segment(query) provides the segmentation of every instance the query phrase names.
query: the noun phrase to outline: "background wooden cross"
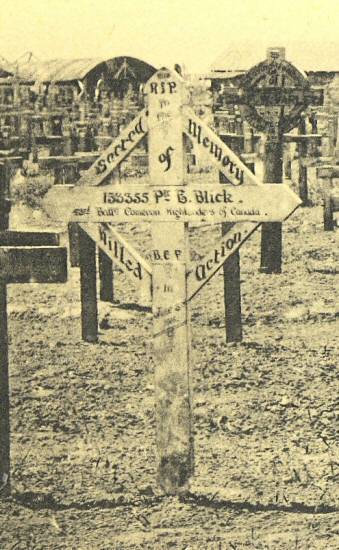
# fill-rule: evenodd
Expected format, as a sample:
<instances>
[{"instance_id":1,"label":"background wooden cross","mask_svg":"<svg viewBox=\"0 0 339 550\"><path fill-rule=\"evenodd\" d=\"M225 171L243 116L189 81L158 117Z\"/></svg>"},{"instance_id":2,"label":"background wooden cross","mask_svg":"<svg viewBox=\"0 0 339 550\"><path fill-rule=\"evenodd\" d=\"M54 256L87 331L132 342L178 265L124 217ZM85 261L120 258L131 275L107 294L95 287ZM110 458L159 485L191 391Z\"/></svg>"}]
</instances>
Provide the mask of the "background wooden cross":
<instances>
[{"instance_id":1,"label":"background wooden cross","mask_svg":"<svg viewBox=\"0 0 339 550\"><path fill-rule=\"evenodd\" d=\"M225 334L227 343L242 341L241 299L240 268L240 253L238 249L223 265L224 277ZM246 121L239 120L234 126L235 132L225 132L220 125L220 120L215 112L215 121L219 123L219 128L218 133L223 142L231 148L243 161L250 170L255 174L255 148L256 144L260 138L260 135L255 135ZM225 236L235 224L225 223L222 226L222 232ZM229 180L219 171L219 182L227 184Z\"/></svg>"},{"instance_id":2,"label":"background wooden cross","mask_svg":"<svg viewBox=\"0 0 339 550\"><path fill-rule=\"evenodd\" d=\"M298 152L298 156L299 172L298 177L299 195L304 206L308 205L308 167L315 164L317 162L317 158L314 154L315 149L321 145L322 135L317 133L307 133L306 124L306 115L301 115L298 125L298 135L284 134L283 138L285 144L295 143L297 144ZM310 156L312 152L314 156Z\"/></svg>"},{"instance_id":3,"label":"background wooden cross","mask_svg":"<svg viewBox=\"0 0 339 550\"><path fill-rule=\"evenodd\" d=\"M306 77L290 63L285 60L285 48L268 48L266 60L252 67L244 76L239 87L233 87L225 88L222 95L223 104L237 105L244 118L257 130L262 132L266 135L263 183L283 183L283 135L297 126L300 121L302 112L306 110L309 105L323 105L323 93L321 89L311 87ZM282 258L282 224L278 222L262 223L261 260L260 270L265 273L280 273Z\"/></svg>"},{"instance_id":4,"label":"background wooden cross","mask_svg":"<svg viewBox=\"0 0 339 550\"><path fill-rule=\"evenodd\" d=\"M10 434L8 348L7 309L7 284L20 283L64 283L67 279L67 249L59 247L59 235L51 233L35 233L8 231L0 231L0 498L10 495Z\"/></svg>"}]
</instances>

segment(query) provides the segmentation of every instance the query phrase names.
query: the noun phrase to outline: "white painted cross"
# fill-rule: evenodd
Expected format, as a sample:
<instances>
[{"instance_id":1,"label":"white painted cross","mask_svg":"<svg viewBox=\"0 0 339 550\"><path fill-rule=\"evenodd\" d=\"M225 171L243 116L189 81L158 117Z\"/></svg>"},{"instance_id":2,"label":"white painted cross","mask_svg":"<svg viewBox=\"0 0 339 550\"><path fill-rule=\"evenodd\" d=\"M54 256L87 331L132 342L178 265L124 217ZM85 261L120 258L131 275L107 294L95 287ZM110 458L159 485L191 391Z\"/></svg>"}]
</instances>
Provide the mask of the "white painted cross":
<instances>
[{"instance_id":1,"label":"white painted cross","mask_svg":"<svg viewBox=\"0 0 339 550\"><path fill-rule=\"evenodd\" d=\"M92 187L75 187L69 190L53 188L46 197L45 206L53 217L81 222L81 226L102 247L118 235L107 225L105 230L95 228L96 222L151 222L153 253L148 254L152 267L129 247L129 269L136 277L143 273L152 273L154 330L153 343L159 483L167 493L176 493L186 488L193 471L193 448L191 390L191 347L189 301L230 256L253 232L261 221L281 221L293 212L301 201L287 186L263 185L241 161L185 104L186 91L183 79L177 74L164 68L155 73L145 87L148 100L148 111L143 111L124 133L124 139L120 136L91 168L91 178L84 176L79 182L86 183L91 179ZM140 139L148 129L149 148L150 186L118 184L97 188L116 165L116 154L122 160L127 150L126 140ZM201 151L208 152L216 166L233 184L226 187L220 184L187 185L185 181L184 132ZM218 240L213 250L195 265L188 265L188 222L206 223L236 222L229 232ZM138 134L137 127L143 129Z\"/></svg>"},{"instance_id":2,"label":"white painted cross","mask_svg":"<svg viewBox=\"0 0 339 550\"><path fill-rule=\"evenodd\" d=\"M179 220L152 222L152 242L155 249L169 251L169 260L165 260L163 256L158 260L153 262L153 354L155 378L156 431L158 455L158 477L160 485L168 493L175 493L186 485L193 472L193 451L191 385L191 343L189 306L187 302L186 277L188 261L188 227L186 222ZM182 118L182 106L184 98L184 83L181 78L166 69L162 69L155 74L147 84L149 115L149 160L151 185L161 187L164 194L170 196L178 189L182 189L184 178L184 156ZM179 309L172 308L175 302L183 305ZM158 187L154 187L151 191L155 193Z\"/></svg>"}]
</instances>

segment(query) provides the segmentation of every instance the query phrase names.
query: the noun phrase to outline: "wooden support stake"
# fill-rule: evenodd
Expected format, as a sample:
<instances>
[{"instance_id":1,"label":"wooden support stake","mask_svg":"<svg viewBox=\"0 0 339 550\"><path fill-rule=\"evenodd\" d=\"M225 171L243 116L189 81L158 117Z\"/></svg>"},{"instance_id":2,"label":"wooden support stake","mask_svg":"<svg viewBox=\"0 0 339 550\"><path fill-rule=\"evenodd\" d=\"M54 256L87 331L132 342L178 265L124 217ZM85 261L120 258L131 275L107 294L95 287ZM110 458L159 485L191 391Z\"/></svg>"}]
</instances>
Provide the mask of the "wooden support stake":
<instances>
[{"instance_id":1,"label":"wooden support stake","mask_svg":"<svg viewBox=\"0 0 339 550\"><path fill-rule=\"evenodd\" d=\"M237 250L223 263L224 285L224 297L225 319L226 343L237 342L242 341L241 303L240 272L240 257L239 250ZM222 235L225 235L234 225L233 223L222 223ZM226 177L219 171L219 179L220 183L229 183ZM228 141L225 136L221 136L222 141L228 145ZM234 152L238 153L240 152L235 150Z\"/></svg>"},{"instance_id":2,"label":"wooden support stake","mask_svg":"<svg viewBox=\"0 0 339 550\"><path fill-rule=\"evenodd\" d=\"M281 222L262 223L261 248L261 260L260 271L267 274L276 273L281 273L282 253L282 226ZM268 134L265 146L264 183L282 183L282 168L283 164L282 155L283 151L282 142L282 136L279 132L278 136Z\"/></svg>"},{"instance_id":3,"label":"wooden support stake","mask_svg":"<svg viewBox=\"0 0 339 550\"><path fill-rule=\"evenodd\" d=\"M339 167L334 165L325 165L317 169L317 177L321 182L323 201L323 213L324 231L334 231L334 219L333 215L334 211L334 204L332 199L333 183L333 178L339 178Z\"/></svg>"},{"instance_id":4,"label":"wooden support stake","mask_svg":"<svg viewBox=\"0 0 339 550\"><path fill-rule=\"evenodd\" d=\"M283 157L284 175L286 179L292 179L292 158L291 147L291 143L285 143L283 149Z\"/></svg>"},{"instance_id":5,"label":"wooden support stake","mask_svg":"<svg viewBox=\"0 0 339 550\"><path fill-rule=\"evenodd\" d=\"M79 254L79 224L75 222L68 222L68 237L69 241L70 259L70 263L71 267L79 267L80 263Z\"/></svg>"},{"instance_id":6,"label":"wooden support stake","mask_svg":"<svg viewBox=\"0 0 339 550\"><path fill-rule=\"evenodd\" d=\"M224 293L225 315L226 343L242 341L241 303L240 272L240 255L237 249L225 262L223 266L224 278ZM223 228L222 234L226 234L229 228L224 227L228 224L223 224Z\"/></svg>"},{"instance_id":7,"label":"wooden support stake","mask_svg":"<svg viewBox=\"0 0 339 550\"><path fill-rule=\"evenodd\" d=\"M9 496L10 492L10 424L9 401L9 383L8 360L8 340L7 317L7 294L6 283L0 279L0 499Z\"/></svg>"},{"instance_id":8,"label":"wooden support stake","mask_svg":"<svg viewBox=\"0 0 339 550\"><path fill-rule=\"evenodd\" d=\"M324 195L324 207L323 212L324 230L327 231L333 231L334 229L334 215L332 198L330 194L331 193L328 193Z\"/></svg>"},{"instance_id":9,"label":"wooden support stake","mask_svg":"<svg viewBox=\"0 0 339 550\"><path fill-rule=\"evenodd\" d=\"M9 192L9 179L8 166L6 162L0 162L0 230L7 230L9 227L9 217L11 206L11 204L8 196Z\"/></svg>"},{"instance_id":10,"label":"wooden support stake","mask_svg":"<svg viewBox=\"0 0 339 550\"><path fill-rule=\"evenodd\" d=\"M80 271L81 299L82 339L87 342L93 343L98 341L98 318L97 297L96 274L96 246L94 241L79 227L79 249Z\"/></svg>"},{"instance_id":11,"label":"wooden support stake","mask_svg":"<svg viewBox=\"0 0 339 550\"><path fill-rule=\"evenodd\" d=\"M0 498L4 498L10 494L10 427L9 404L9 383L8 360L8 339L7 316L7 293L6 282L0 278ZM4 230L8 229L9 223L9 212L7 200L7 168L4 163L0 165L0 229Z\"/></svg>"},{"instance_id":12,"label":"wooden support stake","mask_svg":"<svg viewBox=\"0 0 339 550\"><path fill-rule=\"evenodd\" d=\"M99 248L98 257L99 267L100 289L100 300L112 303L114 302L113 271L113 263L111 259L105 254L106 253Z\"/></svg>"}]
</instances>

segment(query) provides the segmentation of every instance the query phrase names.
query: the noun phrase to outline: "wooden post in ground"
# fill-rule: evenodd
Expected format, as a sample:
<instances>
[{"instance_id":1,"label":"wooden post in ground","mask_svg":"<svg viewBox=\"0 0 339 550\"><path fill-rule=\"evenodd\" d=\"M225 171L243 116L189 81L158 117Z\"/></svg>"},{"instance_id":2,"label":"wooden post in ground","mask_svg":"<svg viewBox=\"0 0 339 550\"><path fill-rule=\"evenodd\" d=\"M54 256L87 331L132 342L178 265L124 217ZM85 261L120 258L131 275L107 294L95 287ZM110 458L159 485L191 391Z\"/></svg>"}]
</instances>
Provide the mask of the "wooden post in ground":
<instances>
[{"instance_id":1,"label":"wooden post in ground","mask_svg":"<svg viewBox=\"0 0 339 550\"><path fill-rule=\"evenodd\" d=\"M324 226L324 230L327 231L334 231L333 204L332 198L330 194L330 193L324 195L323 218Z\"/></svg>"},{"instance_id":2,"label":"wooden post in ground","mask_svg":"<svg viewBox=\"0 0 339 550\"><path fill-rule=\"evenodd\" d=\"M0 498L10 495L10 428L9 405L9 384L8 361L8 339L7 316L7 291L6 282L0 277ZM9 208L7 194L7 168L5 163L0 163L0 230L7 230L9 226Z\"/></svg>"},{"instance_id":3,"label":"wooden post in ground","mask_svg":"<svg viewBox=\"0 0 339 550\"><path fill-rule=\"evenodd\" d=\"M113 272L113 263L111 259L99 248L98 255L99 270L100 288L100 300L113 303L114 299Z\"/></svg>"},{"instance_id":4,"label":"wooden post in ground","mask_svg":"<svg viewBox=\"0 0 339 550\"><path fill-rule=\"evenodd\" d=\"M98 338L98 317L97 296L96 273L96 246L94 241L79 227L79 260L80 264L81 308L82 338L84 341L92 343L97 342Z\"/></svg>"},{"instance_id":5,"label":"wooden post in ground","mask_svg":"<svg viewBox=\"0 0 339 550\"><path fill-rule=\"evenodd\" d=\"M240 274L240 255L238 250L227 259L223 265L224 279L224 294L225 316L226 343L242 341L241 301ZM225 235L234 224L222 224L222 234Z\"/></svg>"},{"instance_id":6,"label":"wooden post in ground","mask_svg":"<svg viewBox=\"0 0 339 550\"><path fill-rule=\"evenodd\" d=\"M317 180L321 179L322 194L323 198L323 215L324 231L334 231L334 217L333 219L334 206L332 193L333 189L333 178L339 178L339 167L334 165L326 165L318 168L317 171Z\"/></svg>"},{"instance_id":7,"label":"wooden post in ground","mask_svg":"<svg viewBox=\"0 0 339 550\"><path fill-rule=\"evenodd\" d=\"M9 402L9 383L8 360L8 338L7 315L7 290L6 281L0 278L0 498L10 495L10 425ZM0 231L8 230L9 224L9 218L10 204L7 197L8 187L8 168L5 163L0 163Z\"/></svg>"},{"instance_id":8,"label":"wooden post in ground","mask_svg":"<svg viewBox=\"0 0 339 550\"><path fill-rule=\"evenodd\" d=\"M10 423L9 400L9 383L8 360L8 340L7 317L7 293L6 282L0 278L0 499L10 495Z\"/></svg>"},{"instance_id":9,"label":"wooden post in ground","mask_svg":"<svg viewBox=\"0 0 339 550\"><path fill-rule=\"evenodd\" d=\"M68 236L70 256L70 263L71 267L79 267L80 263L79 256L79 224L75 222L68 222Z\"/></svg>"},{"instance_id":10,"label":"wooden post in ground","mask_svg":"<svg viewBox=\"0 0 339 550\"><path fill-rule=\"evenodd\" d=\"M284 143L283 150L283 165L284 177L287 179L292 179L292 160L291 143L287 142L289 143Z\"/></svg>"},{"instance_id":11,"label":"wooden post in ground","mask_svg":"<svg viewBox=\"0 0 339 550\"><path fill-rule=\"evenodd\" d=\"M240 274L240 255L238 249L223 263L224 298L225 320L226 343L237 342L242 341L241 301ZM233 223L222 223L221 226L222 235L226 235L227 233L234 225ZM227 178L219 171L219 179L220 183L228 183ZM233 151L239 155L241 147L233 144ZM230 145L229 141L226 136L220 135L221 139L226 145ZM234 142L237 144L240 142Z\"/></svg>"},{"instance_id":12,"label":"wooden post in ground","mask_svg":"<svg viewBox=\"0 0 339 550\"><path fill-rule=\"evenodd\" d=\"M158 483L167 494L175 494L187 488L194 467L191 401L191 357L189 308L187 302L186 274L187 268L187 223L179 222L152 222L152 235L153 247L160 252L160 259L153 262L153 307L154 325L153 356L155 372L156 432L158 455ZM181 110L183 94L183 82L179 76L165 69L157 71L147 85L149 112L149 152L151 185L163 185L163 195L159 200L166 200L166 187L182 185L184 176L184 155ZM168 251L167 260L161 251ZM176 309L172 306L176 303L181 304Z\"/></svg>"},{"instance_id":13,"label":"wooden post in ground","mask_svg":"<svg viewBox=\"0 0 339 550\"><path fill-rule=\"evenodd\" d=\"M298 177L299 191L299 195L302 201L302 205L305 206L308 204L308 194L307 167L303 161L307 157L308 147L307 140L305 139L298 143L298 152L299 160L298 158L299 172ZM305 136L307 132L306 129L306 120L304 115L299 121L298 128L298 134Z\"/></svg>"},{"instance_id":14,"label":"wooden post in ground","mask_svg":"<svg viewBox=\"0 0 339 550\"><path fill-rule=\"evenodd\" d=\"M226 343L242 341L241 301L240 272L240 255L238 249L223 263L224 281L224 295L225 317ZM220 136L221 140L227 145L231 147L234 152L239 155L248 168L255 174L255 163L253 158L256 138L253 131L246 121L241 125L237 124L238 135L234 136L225 134ZM234 223L222 223L222 235L226 235L229 230L234 227ZM219 171L219 179L220 183L228 183L227 178Z\"/></svg>"},{"instance_id":15,"label":"wooden post in ground","mask_svg":"<svg viewBox=\"0 0 339 550\"><path fill-rule=\"evenodd\" d=\"M8 165L9 159L5 160L5 158L1 163L0 159L0 230L7 230L9 226L9 217L11 205L9 197L9 167Z\"/></svg>"},{"instance_id":16,"label":"wooden post in ground","mask_svg":"<svg viewBox=\"0 0 339 550\"><path fill-rule=\"evenodd\" d=\"M261 243L261 260L260 271L267 274L276 273L281 273L282 255L282 222L270 222L262 224ZM267 140L265 146L264 179L264 183L282 183L283 151L282 135L279 131L277 134L267 134Z\"/></svg>"}]
</instances>

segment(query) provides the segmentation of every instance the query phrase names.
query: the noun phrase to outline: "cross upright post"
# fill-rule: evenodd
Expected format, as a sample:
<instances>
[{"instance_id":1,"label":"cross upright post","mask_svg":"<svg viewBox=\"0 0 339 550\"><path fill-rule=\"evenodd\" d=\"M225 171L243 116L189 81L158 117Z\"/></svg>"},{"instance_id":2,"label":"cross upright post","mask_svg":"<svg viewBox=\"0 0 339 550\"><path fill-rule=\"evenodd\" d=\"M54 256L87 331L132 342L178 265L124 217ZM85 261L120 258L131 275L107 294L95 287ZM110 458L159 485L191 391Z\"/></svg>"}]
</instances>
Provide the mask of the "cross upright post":
<instances>
[{"instance_id":1,"label":"cross upright post","mask_svg":"<svg viewBox=\"0 0 339 550\"><path fill-rule=\"evenodd\" d=\"M99 276L100 282L100 300L103 301L113 303L114 301L114 284L113 263L111 259L99 248L98 255Z\"/></svg>"},{"instance_id":2,"label":"cross upright post","mask_svg":"<svg viewBox=\"0 0 339 550\"><path fill-rule=\"evenodd\" d=\"M10 465L10 427L9 404L9 384L8 361L8 338L7 315L7 289L5 280L0 277L0 498L7 497L10 493L10 481L9 477Z\"/></svg>"},{"instance_id":3,"label":"cross upright post","mask_svg":"<svg viewBox=\"0 0 339 550\"><path fill-rule=\"evenodd\" d=\"M154 249L161 251L168 250L168 259L155 260L152 267L153 279L153 306L154 326L153 357L155 366L156 432L158 452L158 478L160 486L169 494L175 494L186 488L193 471L193 448L191 398L191 346L189 310L186 283L188 241L188 224L180 221L152 223L152 239ZM184 90L184 81L178 76L164 68L157 72L147 84L149 115L149 158L151 184L164 187L159 201L168 201L168 189L173 186L183 185L184 175L184 149L183 145L182 106ZM173 307L175 303L181 304L177 309Z\"/></svg>"},{"instance_id":4,"label":"cross upright post","mask_svg":"<svg viewBox=\"0 0 339 550\"><path fill-rule=\"evenodd\" d=\"M303 205L307 205L308 201L308 183L307 178L308 174L307 172L307 168L303 162L303 159L307 156L307 152L308 148L306 139L298 144L299 166L298 182L299 186L299 195L302 201ZM298 126L298 131L299 135L306 136L306 129L307 131L306 122L306 116L301 116Z\"/></svg>"},{"instance_id":5,"label":"cross upright post","mask_svg":"<svg viewBox=\"0 0 339 550\"><path fill-rule=\"evenodd\" d=\"M224 283L224 295L225 321L226 343L235 342L242 342L241 302L240 271L240 254L238 249L223 263ZM221 229L223 235L227 235L228 231L235 225L232 223L223 223ZM227 178L219 171L219 181L222 183L227 183ZM241 147L233 148L233 150L238 154L240 154ZM221 135L221 140L227 144L227 137Z\"/></svg>"},{"instance_id":6,"label":"cross upright post","mask_svg":"<svg viewBox=\"0 0 339 550\"><path fill-rule=\"evenodd\" d=\"M5 414L9 409L9 393L8 370L8 339L7 316L7 289L5 280L0 277L0 496L9 496L10 488L6 475L9 470L10 428L9 423L9 413ZM0 230L4 230L8 229L9 221L9 206L7 196L7 172L5 163L0 163Z\"/></svg>"},{"instance_id":7,"label":"cross upright post","mask_svg":"<svg viewBox=\"0 0 339 550\"><path fill-rule=\"evenodd\" d=\"M79 229L79 252L80 274L81 311L82 339L87 342L94 343L98 341L98 319L97 296L96 271L96 244L80 226Z\"/></svg>"},{"instance_id":8,"label":"cross upright post","mask_svg":"<svg viewBox=\"0 0 339 550\"><path fill-rule=\"evenodd\" d=\"M269 222L262 224L261 235L261 258L260 271L264 273L281 273L282 251L282 222ZM282 135L279 131L267 134L267 139L265 145L265 155L263 183L282 183L283 179L283 148Z\"/></svg>"},{"instance_id":9,"label":"cross upright post","mask_svg":"<svg viewBox=\"0 0 339 550\"><path fill-rule=\"evenodd\" d=\"M302 113L298 125L298 135L293 135L288 133L284 135L284 145L288 145L292 143L297 143L298 159L298 175L299 195L302 201L303 206L308 206L308 167L314 165L316 162L315 153L316 149L321 143L321 135L316 133L307 133L306 115ZM311 118L312 128L313 130L315 127L314 118ZM291 179L291 169L288 175Z\"/></svg>"}]
</instances>

